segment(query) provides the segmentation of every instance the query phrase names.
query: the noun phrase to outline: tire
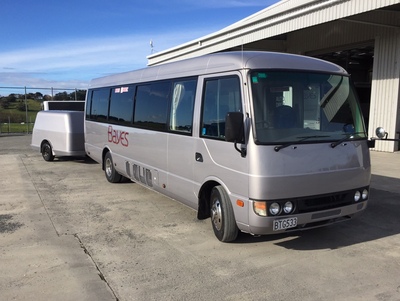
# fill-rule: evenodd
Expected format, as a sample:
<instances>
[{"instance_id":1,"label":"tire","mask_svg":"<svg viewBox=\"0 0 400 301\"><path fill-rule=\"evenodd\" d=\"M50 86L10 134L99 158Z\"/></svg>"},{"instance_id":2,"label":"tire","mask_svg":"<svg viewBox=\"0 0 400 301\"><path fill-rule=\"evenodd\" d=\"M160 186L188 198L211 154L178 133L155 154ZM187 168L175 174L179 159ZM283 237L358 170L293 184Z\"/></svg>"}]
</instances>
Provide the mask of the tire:
<instances>
[{"instance_id":1,"label":"tire","mask_svg":"<svg viewBox=\"0 0 400 301\"><path fill-rule=\"evenodd\" d=\"M231 202L227 194L224 189L220 186L215 186L212 190L210 198L211 207L210 212L212 225L215 236L222 242L227 242L234 241L237 237L238 231Z\"/></svg>"},{"instance_id":2,"label":"tire","mask_svg":"<svg viewBox=\"0 0 400 301\"><path fill-rule=\"evenodd\" d=\"M41 149L41 153L44 160L49 162L54 160L54 156L53 154L51 145L47 142L44 142L42 145Z\"/></svg>"},{"instance_id":3,"label":"tire","mask_svg":"<svg viewBox=\"0 0 400 301\"><path fill-rule=\"evenodd\" d=\"M117 183L121 181L122 180L122 176L115 170L111 154L109 153L111 152L107 152L104 158L104 168L106 179L111 183Z\"/></svg>"}]
</instances>

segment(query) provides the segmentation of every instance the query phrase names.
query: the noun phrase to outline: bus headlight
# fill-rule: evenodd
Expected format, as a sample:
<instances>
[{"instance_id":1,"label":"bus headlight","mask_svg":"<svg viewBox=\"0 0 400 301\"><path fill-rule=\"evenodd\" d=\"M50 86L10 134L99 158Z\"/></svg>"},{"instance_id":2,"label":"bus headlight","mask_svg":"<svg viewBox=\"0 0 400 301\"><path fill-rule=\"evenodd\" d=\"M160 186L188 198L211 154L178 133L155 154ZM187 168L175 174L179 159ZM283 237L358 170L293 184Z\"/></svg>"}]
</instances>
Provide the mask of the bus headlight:
<instances>
[{"instance_id":1,"label":"bus headlight","mask_svg":"<svg viewBox=\"0 0 400 301\"><path fill-rule=\"evenodd\" d=\"M274 215L274 216L279 214L281 209L279 203L273 202L275 203L271 203L269 207L269 212L272 214L270 215Z\"/></svg>"},{"instance_id":2,"label":"bus headlight","mask_svg":"<svg viewBox=\"0 0 400 301\"><path fill-rule=\"evenodd\" d=\"M292 212L294 207L292 202L288 201L284 203L283 209L284 213L288 214Z\"/></svg>"},{"instance_id":3,"label":"bus headlight","mask_svg":"<svg viewBox=\"0 0 400 301\"><path fill-rule=\"evenodd\" d=\"M369 193L367 189L365 189L362 191L362 195L361 196L363 200L366 200L368 197Z\"/></svg>"},{"instance_id":4,"label":"bus headlight","mask_svg":"<svg viewBox=\"0 0 400 301\"><path fill-rule=\"evenodd\" d=\"M260 201L254 201L253 204L253 209L256 214L260 216L267 216L267 207L266 202Z\"/></svg>"},{"instance_id":5,"label":"bus headlight","mask_svg":"<svg viewBox=\"0 0 400 301\"><path fill-rule=\"evenodd\" d=\"M361 199L361 195L360 191L356 191L354 195L354 201L357 202Z\"/></svg>"}]
</instances>

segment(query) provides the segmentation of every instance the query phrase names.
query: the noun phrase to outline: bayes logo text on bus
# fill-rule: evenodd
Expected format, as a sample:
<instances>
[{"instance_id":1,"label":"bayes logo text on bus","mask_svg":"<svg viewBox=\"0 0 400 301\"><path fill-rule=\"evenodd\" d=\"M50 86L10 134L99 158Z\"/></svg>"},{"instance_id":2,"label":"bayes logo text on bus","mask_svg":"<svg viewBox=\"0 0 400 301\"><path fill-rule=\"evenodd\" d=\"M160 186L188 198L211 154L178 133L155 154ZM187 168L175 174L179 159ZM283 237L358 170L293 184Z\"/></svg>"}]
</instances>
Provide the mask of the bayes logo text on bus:
<instances>
[{"instance_id":1,"label":"bayes logo text on bus","mask_svg":"<svg viewBox=\"0 0 400 301\"><path fill-rule=\"evenodd\" d=\"M129 133L124 131L116 130L114 130L112 126L109 126L108 129L108 142L111 142L115 144L120 144L123 146L127 147L129 144L128 137Z\"/></svg>"}]
</instances>

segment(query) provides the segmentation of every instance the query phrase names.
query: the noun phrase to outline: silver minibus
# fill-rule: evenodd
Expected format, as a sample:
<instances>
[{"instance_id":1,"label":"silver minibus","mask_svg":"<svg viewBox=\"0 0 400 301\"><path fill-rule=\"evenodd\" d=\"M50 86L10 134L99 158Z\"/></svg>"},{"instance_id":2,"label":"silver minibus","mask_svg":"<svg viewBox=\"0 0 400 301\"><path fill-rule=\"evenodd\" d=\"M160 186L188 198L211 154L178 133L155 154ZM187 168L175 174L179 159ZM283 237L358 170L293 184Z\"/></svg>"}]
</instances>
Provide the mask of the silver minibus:
<instances>
[{"instance_id":1,"label":"silver minibus","mask_svg":"<svg viewBox=\"0 0 400 301\"><path fill-rule=\"evenodd\" d=\"M367 208L371 170L369 151L370 146L359 103L349 75L344 69L332 63L304 56L271 52L241 51L212 54L95 79L89 84L85 109L85 150L88 156L100 163L109 182L119 182L127 178L185 204L196 210L199 219L210 218L214 233L221 242L235 241L239 231L256 235L279 233L313 228L351 219Z\"/></svg>"}]
</instances>

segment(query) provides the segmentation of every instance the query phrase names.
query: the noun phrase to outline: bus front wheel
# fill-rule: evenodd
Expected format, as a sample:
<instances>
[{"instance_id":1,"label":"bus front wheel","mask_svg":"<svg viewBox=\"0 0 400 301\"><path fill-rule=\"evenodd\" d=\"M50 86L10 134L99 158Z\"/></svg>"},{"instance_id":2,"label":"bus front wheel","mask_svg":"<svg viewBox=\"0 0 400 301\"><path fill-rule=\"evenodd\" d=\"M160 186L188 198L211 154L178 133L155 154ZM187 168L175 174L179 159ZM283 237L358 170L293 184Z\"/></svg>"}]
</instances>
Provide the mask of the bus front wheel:
<instances>
[{"instance_id":1,"label":"bus front wheel","mask_svg":"<svg viewBox=\"0 0 400 301\"><path fill-rule=\"evenodd\" d=\"M238 234L238 230L235 219L232 205L228 195L222 186L217 186L212 189L210 198L211 204L211 219L213 230L216 236L220 241L225 242L229 242L235 240Z\"/></svg>"},{"instance_id":2,"label":"bus front wheel","mask_svg":"<svg viewBox=\"0 0 400 301\"><path fill-rule=\"evenodd\" d=\"M116 183L121 181L122 176L115 170L111 154L109 153L111 152L107 152L104 158L104 168L106 179L111 183Z\"/></svg>"}]
</instances>

